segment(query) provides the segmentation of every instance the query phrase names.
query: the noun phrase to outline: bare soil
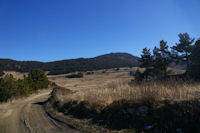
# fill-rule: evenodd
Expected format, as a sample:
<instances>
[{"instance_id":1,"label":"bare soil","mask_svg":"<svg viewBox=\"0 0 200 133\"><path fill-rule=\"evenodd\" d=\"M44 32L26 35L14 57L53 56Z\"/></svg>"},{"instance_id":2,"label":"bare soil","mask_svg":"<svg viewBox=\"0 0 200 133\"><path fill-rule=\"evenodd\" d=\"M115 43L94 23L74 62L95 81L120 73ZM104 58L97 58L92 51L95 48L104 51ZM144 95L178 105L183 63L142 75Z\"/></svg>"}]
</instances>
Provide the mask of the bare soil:
<instances>
[{"instance_id":1,"label":"bare soil","mask_svg":"<svg viewBox=\"0 0 200 133\"><path fill-rule=\"evenodd\" d=\"M44 110L43 105L49 96L49 95L51 91L50 89L48 90L42 91L37 94L34 94L27 98L20 99L12 101L12 102L0 104L0 132L3 133L37 133L64 133L68 132L73 133L78 133L78 131L76 131L65 124L61 122L55 120L49 117Z\"/></svg>"}]
</instances>

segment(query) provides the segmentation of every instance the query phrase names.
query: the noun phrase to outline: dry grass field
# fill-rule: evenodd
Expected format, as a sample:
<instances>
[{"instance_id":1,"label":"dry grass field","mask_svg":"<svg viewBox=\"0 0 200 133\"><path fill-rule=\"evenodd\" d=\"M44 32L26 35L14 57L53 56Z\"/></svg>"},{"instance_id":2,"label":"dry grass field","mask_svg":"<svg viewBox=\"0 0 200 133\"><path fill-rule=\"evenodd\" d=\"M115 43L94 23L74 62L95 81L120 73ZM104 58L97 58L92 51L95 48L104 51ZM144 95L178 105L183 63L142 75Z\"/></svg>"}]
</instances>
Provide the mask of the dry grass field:
<instances>
[{"instance_id":1,"label":"dry grass field","mask_svg":"<svg viewBox=\"0 0 200 133\"><path fill-rule=\"evenodd\" d=\"M198 115L200 112L199 102L200 96L200 83L196 81L171 78L164 80L159 80L148 82L149 81L139 83L131 81L135 78L128 73L136 70L139 68L120 68L119 72L114 69L94 71L94 74L88 75L85 72L83 78L65 78L69 74L64 75L48 76L49 79L64 88L54 89L49 105L53 105L52 107L66 115L61 117L65 122L74 124L83 122L80 126L74 126L90 132L92 126L91 123L101 125L110 131L107 132L115 131L120 132L126 131L135 132L145 132L149 130L149 132L174 132L178 129L184 130L184 132L200 132L198 125L200 124L200 120ZM175 69L169 68L171 75L184 73L184 70ZM89 120L89 124L80 120L83 118ZM69 116L73 116L76 120L70 118L70 122L68 120ZM149 126L152 129L145 129ZM53 116L57 117L56 112ZM87 125L87 130L86 130L85 125Z\"/></svg>"},{"instance_id":2,"label":"dry grass field","mask_svg":"<svg viewBox=\"0 0 200 133\"><path fill-rule=\"evenodd\" d=\"M129 73L130 70L135 70L138 68L121 68L120 70L116 72L115 70L111 69L106 70L102 70L94 71L94 74L86 75L86 72L82 73L84 74L84 77L82 78L68 78L64 77L71 74L68 74L58 75L48 76L49 80L53 81L54 82L59 85L59 86L64 87L71 90L93 89L97 89L101 86L105 86L107 84L116 80L129 80L133 78L133 77L130 76Z\"/></svg>"},{"instance_id":3,"label":"dry grass field","mask_svg":"<svg viewBox=\"0 0 200 133\"><path fill-rule=\"evenodd\" d=\"M139 68L122 68L118 71L112 69L106 70L102 70L94 71L94 74L87 75L85 71L83 78L66 78L65 76L70 75L68 74L52 76L48 76L49 79L54 82L58 85L62 87L66 88L75 92L68 97L64 95L59 95L58 98L62 101L74 100L77 101L87 101L93 104L100 104L106 106L117 100L122 100L133 101L137 102L145 99L148 100L148 99L160 101L164 100L168 100L172 99L177 101L193 99L197 97L198 92L200 92L199 85L193 84L188 83L190 82L180 81L177 82L172 79L169 81L155 82L151 83L147 82L144 82L140 84L130 83L134 77L129 75L130 71L135 71ZM169 68L172 74L180 74L184 72L184 70L181 70Z\"/></svg>"}]
</instances>

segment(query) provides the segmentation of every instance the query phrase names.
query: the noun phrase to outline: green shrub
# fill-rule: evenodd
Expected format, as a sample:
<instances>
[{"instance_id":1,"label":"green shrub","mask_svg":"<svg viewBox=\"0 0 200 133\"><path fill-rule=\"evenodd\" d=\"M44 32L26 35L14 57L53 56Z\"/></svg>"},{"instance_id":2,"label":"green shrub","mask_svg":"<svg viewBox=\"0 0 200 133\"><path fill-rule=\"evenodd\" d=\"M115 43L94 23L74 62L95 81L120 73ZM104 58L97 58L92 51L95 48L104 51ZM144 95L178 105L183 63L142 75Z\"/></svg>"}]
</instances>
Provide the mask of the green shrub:
<instances>
[{"instance_id":1,"label":"green shrub","mask_svg":"<svg viewBox=\"0 0 200 133\"><path fill-rule=\"evenodd\" d=\"M58 86L55 82L51 82L50 85L52 87L58 87Z\"/></svg>"},{"instance_id":2,"label":"green shrub","mask_svg":"<svg viewBox=\"0 0 200 133\"><path fill-rule=\"evenodd\" d=\"M29 77L24 76L24 79L20 79L18 80L13 77L13 75L5 75L4 78L0 78L0 102L2 102L7 101L13 97L25 96L26 95L34 92L38 90L39 89L43 89L48 87L50 83L47 78L44 71L43 71L39 69L34 69L36 70L32 70L32 72L27 76ZM51 84L54 85L56 84Z\"/></svg>"},{"instance_id":3,"label":"green shrub","mask_svg":"<svg viewBox=\"0 0 200 133\"><path fill-rule=\"evenodd\" d=\"M76 74L72 74L65 77L67 78L82 78L83 76L84 75L80 72Z\"/></svg>"},{"instance_id":4,"label":"green shrub","mask_svg":"<svg viewBox=\"0 0 200 133\"><path fill-rule=\"evenodd\" d=\"M4 72L2 71L0 71L0 76L3 76L4 74Z\"/></svg>"},{"instance_id":5,"label":"green shrub","mask_svg":"<svg viewBox=\"0 0 200 133\"><path fill-rule=\"evenodd\" d=\"M47 88L50 83L48 80L47 75L46 77L45 72L39 69L33 69L29 75L28 74L28 78L27 76L29 82L32 86L34 90L42 89Z\"/></svg>"},{"instance_id":6,"label":"green shrub","mask_svg":"<svg viewBox=\"0 0 200 133\"><path fill-rule=\"evenodd\" d=\"M94 74L94 72L90 72L90 71L85 74L88 75Z\"/></svg>"},{"instance_id":7,"label":"green shrub","mask_svg":"<svg viewBox=\"0 0 200 133\"><path fill-rule=\"evenodd\" d=\"M138 81L142 81L144 78L144 74L142 73L138 70L135 72L135 80Z\"/></svg>"},{"instance_id":8,"label":"green shrub","mask_svg":"<svg viewBox=\"0 0 200 133\"><path fill-rule=\"evenodd\" d=\"M6 75L5 77L0 79L0 101L3 102L1 101L6 101L14 95L16 95L17 89L17 82L13 77L12 75Z\"/></svg>"}]
</instances>

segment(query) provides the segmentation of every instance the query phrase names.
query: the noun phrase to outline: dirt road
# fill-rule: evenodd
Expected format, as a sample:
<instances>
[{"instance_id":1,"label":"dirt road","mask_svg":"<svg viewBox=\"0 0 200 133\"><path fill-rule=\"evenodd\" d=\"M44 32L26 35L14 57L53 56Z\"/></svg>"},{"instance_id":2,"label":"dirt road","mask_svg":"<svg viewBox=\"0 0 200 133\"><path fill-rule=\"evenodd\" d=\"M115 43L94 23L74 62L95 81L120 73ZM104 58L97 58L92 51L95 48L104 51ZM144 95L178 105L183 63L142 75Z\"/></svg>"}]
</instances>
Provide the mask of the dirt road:
<instances>
[{"instance_id":1,"label":"dirt road","mask_svg":"<svg viewBox=\"0 0 200 133\"><path fill-rule=\"evenodd\" d=\"M41 93L37 95L33 95L25 99L17 100L12 103L0 104L0 133L51 133L79 133L73 129L72 129L63 123L62 123L50 118L45 112L42 105L44 101L48 98L51 90L47 91L41 92Z\"/></svg>"}]
</instances>

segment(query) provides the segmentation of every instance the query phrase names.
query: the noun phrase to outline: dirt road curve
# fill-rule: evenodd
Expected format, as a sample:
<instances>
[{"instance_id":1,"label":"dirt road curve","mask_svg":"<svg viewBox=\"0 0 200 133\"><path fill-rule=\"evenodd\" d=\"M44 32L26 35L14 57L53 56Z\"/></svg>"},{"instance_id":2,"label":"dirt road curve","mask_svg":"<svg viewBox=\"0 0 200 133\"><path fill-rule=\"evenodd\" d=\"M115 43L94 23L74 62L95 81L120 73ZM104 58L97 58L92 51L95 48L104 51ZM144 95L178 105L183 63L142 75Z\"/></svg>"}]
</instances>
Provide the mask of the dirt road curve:
<instances>
[{"instance_id":1,"label":"dirt road curve","mask_svg":"<svg viewBox=\"0 0 200 133\"><path fill-rule=\"evenodd\" d=\"M77 133L79 132L72 129L66 125L62 123L52 119L46 114L42 107L43 101L45 101L48 97L50 93L50 89L37 95L31 96L28 98L22 100L18 100L10 104L0 104L0 133L51 133Z\"/></svg>"}]
</instances>

